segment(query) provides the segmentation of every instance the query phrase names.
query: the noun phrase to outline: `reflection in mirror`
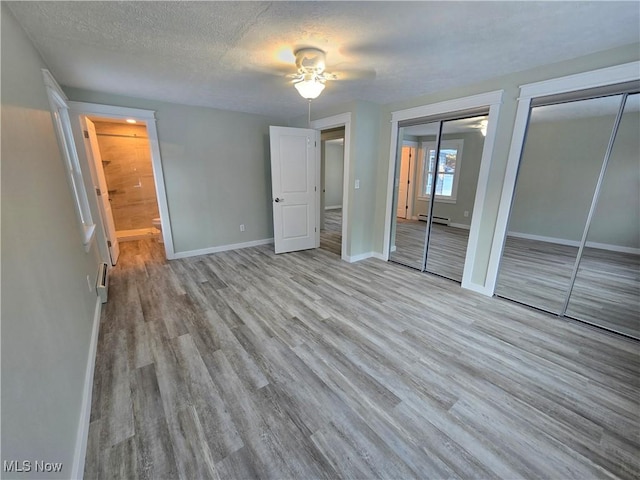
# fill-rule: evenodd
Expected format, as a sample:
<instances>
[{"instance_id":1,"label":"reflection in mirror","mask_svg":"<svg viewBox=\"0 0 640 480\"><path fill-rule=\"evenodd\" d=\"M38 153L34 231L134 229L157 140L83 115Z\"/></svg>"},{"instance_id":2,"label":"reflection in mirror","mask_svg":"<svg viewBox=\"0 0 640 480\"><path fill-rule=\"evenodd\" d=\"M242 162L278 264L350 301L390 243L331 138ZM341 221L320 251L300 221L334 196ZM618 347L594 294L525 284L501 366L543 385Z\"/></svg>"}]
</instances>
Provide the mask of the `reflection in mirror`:
<instances>
[{"instance_id":1,"label":"reflection in mirror","mask_svg":"<svg viewBox=\"0 0 640 480\"><path fill-rule=\"evenodd\" d=\"M593 323L640 339L640 146L639 142L640 122L640 95L635 94L628 97L601 185L575 282L569 301L566 315Z\"/></svg>"},{"instance_id":2,"label":"reflection in mirror","mask_svg":"<svg viewBox=\"0 0 640 480\"><path fill-rule=\"evenodd\" d=\"M435 142L439 127L439 121L422 125L400 128L399 135L395 180L394 199L394 210L395 214L392 220L391 249L390 256L391 260L420 270L424 270L424 256L426 236L427 218L429 210L429 201L421 195L418 170L424 154L420 146L422 139L428 138Z\"/></svg>"},{"instance_id":3,"label":"reflection in mirror","mask_svg":"<svg viewBox=\"0 0 640 480\"><path fill-rule=\"evenodd\" d=\"M532 107L525 143L523 147L496 291L498 295L557 314L562 313L596 185L622 95Z\"/></svg>"},{"instance_id":4,"label":"reflection in mirror","mask_svg":"<svg viewBox=\"0 0 640 480\"><path fill-rule=\"evenodd\" d=\"M461 283L471 221L488 117L486 115L443 122L441 147L437 167L435 163L435 142L422 141L422 149L425 153L424 160L419 167L419 179L420 195L428 200L431 194L433 169L437 168L435 198L432 223L427 254L426 270Z\"/></svg>"}]
</instances>

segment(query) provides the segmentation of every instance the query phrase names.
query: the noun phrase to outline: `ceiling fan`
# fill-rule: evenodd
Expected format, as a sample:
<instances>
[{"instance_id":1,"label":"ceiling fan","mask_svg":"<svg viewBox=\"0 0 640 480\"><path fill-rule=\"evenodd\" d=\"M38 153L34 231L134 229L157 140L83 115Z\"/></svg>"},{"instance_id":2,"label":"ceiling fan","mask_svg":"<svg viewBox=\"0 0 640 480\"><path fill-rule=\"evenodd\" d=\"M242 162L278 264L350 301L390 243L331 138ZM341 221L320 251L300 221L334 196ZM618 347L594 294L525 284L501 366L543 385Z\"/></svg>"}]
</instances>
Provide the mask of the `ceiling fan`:
<instances>
[{"instance_id":1,"label":"ceiling fan","mask_svg":"<svg viewBox=\"0 0 640 480\"><path fill-rule=\"evenodd\" d=\"M325 71L326 65L326 55L324 51L314 48L303 48L294 52L296 61L297 72L286 76L292 79L292 81L295 87L302 97L309 100L317 98L324 89L326 80L334 80L338 77L336 75Z\"/></svg>"},{"instance_id":2,"label":"ceiling fan","mask_svg":"<svg viewBox=\"0 0 640 480\"><path fill-rule=\"evenodd\" d=\"M291 78L294 86L303 98L310 100L317 98L324 89L326 81L343 80L362 78L371 78L375 76L375 71L362 71L354 70L343 72L326 72L326 53L321 49L310 47L297 49L294 53L297 72L286 75L287 78Z\"/></svg>"}]
</instances>

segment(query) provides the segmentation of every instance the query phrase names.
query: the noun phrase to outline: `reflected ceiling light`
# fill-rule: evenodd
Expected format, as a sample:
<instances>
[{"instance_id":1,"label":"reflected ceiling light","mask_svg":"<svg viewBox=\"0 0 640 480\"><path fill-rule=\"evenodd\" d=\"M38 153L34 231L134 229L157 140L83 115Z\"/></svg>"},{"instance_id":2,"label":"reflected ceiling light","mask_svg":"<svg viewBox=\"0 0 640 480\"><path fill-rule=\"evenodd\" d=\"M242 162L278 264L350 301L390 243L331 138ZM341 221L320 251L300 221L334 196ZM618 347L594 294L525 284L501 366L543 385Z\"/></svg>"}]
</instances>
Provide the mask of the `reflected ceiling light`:
<instances>
[{"instance_id":1,"label":"reflected ceiling light","mask_svg":"<svg viewBox=\"0 0 640 480\"><path fill-rule=\"evenodd\" d=\"M482 134L482 135L486 137L488 121L487 120L483 120L480 124L480 130Z\"/></svg>"},{"instance_id":2,"label":"reflected ceiling light","mask_svg":"<svg viewBox=\"0 0 640 480\"><path fill-rule=\"evenodd\" d=\"M138 122L134 119L126 119L126 122L131 124L135 124Z\"/></svg>"},{"instance_id":3,"label":"reflected ceiling light","mask_svg":"<svg viewBox=\"0 0 640 480\"><path fill-rule=\"evenodd\" d=\"M301 96L306 99L311 100L317 98L325 88L324 82L315 75L313 74L304 74L303 79L293 84Z\"/></svg>"}]
</instances>

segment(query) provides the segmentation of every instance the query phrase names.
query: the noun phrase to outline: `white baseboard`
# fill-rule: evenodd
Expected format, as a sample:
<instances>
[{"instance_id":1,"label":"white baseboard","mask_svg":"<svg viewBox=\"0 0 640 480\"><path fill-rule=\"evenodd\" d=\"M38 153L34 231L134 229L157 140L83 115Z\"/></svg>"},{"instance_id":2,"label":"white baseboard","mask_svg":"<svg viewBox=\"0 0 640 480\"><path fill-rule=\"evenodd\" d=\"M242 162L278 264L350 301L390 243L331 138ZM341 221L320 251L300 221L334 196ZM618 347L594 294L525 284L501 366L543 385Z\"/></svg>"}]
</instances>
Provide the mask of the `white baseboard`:
<instances>
[{"instance_id":1,"label":"white baseboard","mask_svg":"<svg viewBox=\"0 0 640 480\"><path fill-rule=\"evenodd\" d=\"M207 248L203 249L180 252L175 252L171 259L177 259L190 257L204 255L245 248L269 244L273 243L273 238L267 238L269 239L264 239L235 244L231 244Z\"/></svg>"},{"instance_id":2,"label":"white baseboard","mask_svg":"<svg viewBox=\"0 0 640 480\"><path fill-rule=\"evenodd\" d=\"M342 259L350 263L357 262L369 258L375 258L380 260L387 261L387 260L383 254L378 252L367 252L362 254L351 256L343 256Z\"/></svg>"},{"instance_id":3,"label":"white baseboard","mask_svg":"<svg viewBox=\"0 0 640 480\"><path fill-rule=\"evenodd\" d=\"M461 229L470 230L470 225L463 224L457 223L450 223L449 227L457 228Z\"/></svg>"},{"instance_id":4,"label":"white baseboard","mask_svg":"<svg viewBox=\"0 0 640 480\"><path fill-rule=\"evenodd\" d=\"M356 255L348 256L343 256L343 260L348 261L346 262L352 263L360 261L369 258L373 256L373 252L367 252L365 253Z\"/></svg>"},{"instance_id":5,"label":"white baseboard","mask_svg":"<svg viewBox=\"0 0 640 480\"><path fill-rule=\"evenodd\" d=\"M490 289L483 285L479 284L472 283L468 283L463 281L461 285L462 288L473 291L480 294L487 296L493 296L493 292Z\"/></svg>"},{"instance_id":6,"label":"white baseboard","mask_svg":"<svg viewBox=\"0 0 640 480\"><path fill-rule=\"evenodd\" d=\"M90 421L92 397L93 382L101 312L102 304L99 297L96 297L96 304L94 314L92 330L87 361L79 422L76 438L76 444L74 454L71 476L72 479L82 479L83 477Z\"/></svg>"},{"instance_id":7,"label":"white baseboard","mask_svg":"<svg viewBox=\"0 0 640 480\"><path fill-rule=\"evenodd\" d=\"M384 254L377 252L372 252L371 255L371 257L384 261L387 261L387 259Z\"/></svg>"},{"instance_id":8,"label":"white baseboard","mask_svg":"<svg viewBox=\"0 0 640 480\"><path fill-rule=\"evenodd\" d=\"M525 239L575 247L580 247L580 241L530 234L526 233L509 231L508 236ZM586 246L592 248L610 251L640 255L640 248L636 248L587 241Z\"/></svg>"},{"instance_id":9,"label":"white baseboard","mask_svg":"<svg viewBox=\"0 0 640 480\"><path fill-rule=\"evenodd\" d=\"M331 210L342 209L342 205L334 205L332 206L325 206L325 211L327 210Z\"/></svg>"}]
</instances>

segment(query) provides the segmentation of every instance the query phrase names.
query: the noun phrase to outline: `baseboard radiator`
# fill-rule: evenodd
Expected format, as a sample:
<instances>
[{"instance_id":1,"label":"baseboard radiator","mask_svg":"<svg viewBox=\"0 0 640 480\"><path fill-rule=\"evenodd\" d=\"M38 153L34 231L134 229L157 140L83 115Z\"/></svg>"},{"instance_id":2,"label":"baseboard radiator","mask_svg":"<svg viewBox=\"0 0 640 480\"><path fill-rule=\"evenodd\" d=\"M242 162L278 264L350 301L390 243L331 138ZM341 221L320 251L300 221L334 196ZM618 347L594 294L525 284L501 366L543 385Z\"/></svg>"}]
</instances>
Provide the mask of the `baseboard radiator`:
<instances>
[{"instance_id":1,"label":"baseboard radiator","mask_svg":"<svg viewBox=\"0 0 640 480\"><path fill-rule=\"evenodd\" d=\"M450 218L446 217L437 216L433 216L433 223L449 226L450 224ZM418 220L426 222L428 218L428 216L423 214L419 214L418 216Z\"/></svg>"},{"instance_id":2,"label":"baseboard radiator","mask_svg":"<svg viewBox=\"0 0 640 480\"><path fill-rule=\"evenodd\" d=\"M97 276L96 285L96 291L101 300L101 303L106 303L108 295L108 263L102 263L99 267Z\"/></svg>"}]
</instances>

